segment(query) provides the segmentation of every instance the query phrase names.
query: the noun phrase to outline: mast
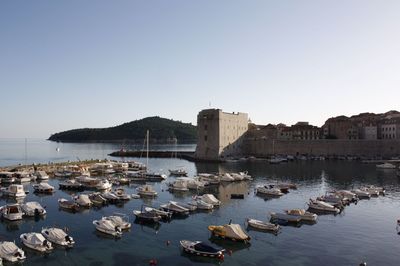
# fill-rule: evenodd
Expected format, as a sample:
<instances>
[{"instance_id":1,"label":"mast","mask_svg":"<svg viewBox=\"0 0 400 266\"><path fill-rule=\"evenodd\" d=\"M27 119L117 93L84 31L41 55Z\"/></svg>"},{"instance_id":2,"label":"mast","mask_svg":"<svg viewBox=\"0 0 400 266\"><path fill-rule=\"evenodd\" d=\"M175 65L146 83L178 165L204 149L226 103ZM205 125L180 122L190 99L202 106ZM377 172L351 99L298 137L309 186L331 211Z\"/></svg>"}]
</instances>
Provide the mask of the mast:
<instances>
[{"instance_id":1,"label":"mast","mask_svg":"<svg viewBox=\"0 0 400 266\"><path fill-rule=\"evenodd\" d=\"M24 157L25 161L25 169L27 166L27 138L25 138L25 159Z\"/></svg>"},{"instance_id":2,"label":"mast","mask_svg":"<svg viewBox=\"0 0 400 266\"><path fill-rule=\"evenodd\" d=\"M146 139L147 143L146 156L147 157L146 164L147 169L149 169L148 163L149 155L149 130L147 130Z\"/></svg>"}]
</instances>

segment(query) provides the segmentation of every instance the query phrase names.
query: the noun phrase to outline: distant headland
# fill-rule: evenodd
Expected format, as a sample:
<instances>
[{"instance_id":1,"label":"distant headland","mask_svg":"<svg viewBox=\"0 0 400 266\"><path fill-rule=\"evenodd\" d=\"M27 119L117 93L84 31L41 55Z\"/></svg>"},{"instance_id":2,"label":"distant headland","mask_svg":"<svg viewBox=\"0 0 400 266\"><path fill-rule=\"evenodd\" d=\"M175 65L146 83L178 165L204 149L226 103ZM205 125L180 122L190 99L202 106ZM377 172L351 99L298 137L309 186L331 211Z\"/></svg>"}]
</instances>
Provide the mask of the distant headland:
<instances>
[{"instance_id":1,"label":"distant headland","mask_svg":"<svg viewBox=\"0 0 400 266\"><path fill-rule=\"evenodd\" d=\"M146 136L146 131L150 130L150 142L163 144L172 143L196 143L197 139L197 127L191 124L155 116L141 119L119 125L114 127L104 128L90 128L74 129L53 134L47 139L51 141L77 143L105 142L106 143L142 143Z\"/></svg>"}]
</instances>

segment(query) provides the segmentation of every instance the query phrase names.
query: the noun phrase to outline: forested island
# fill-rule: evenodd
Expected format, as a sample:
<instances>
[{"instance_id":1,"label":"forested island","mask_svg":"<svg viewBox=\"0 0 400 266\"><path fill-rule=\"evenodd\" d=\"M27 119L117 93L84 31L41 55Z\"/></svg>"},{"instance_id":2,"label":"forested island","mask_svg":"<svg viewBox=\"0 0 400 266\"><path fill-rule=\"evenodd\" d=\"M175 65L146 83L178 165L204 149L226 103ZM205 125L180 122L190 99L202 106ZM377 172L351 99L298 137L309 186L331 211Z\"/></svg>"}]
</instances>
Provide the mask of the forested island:
<instances>
[{"instance_id":1,"label":"forested island","mask_svg":"<svg viewBox=\"0 0 400 266\"><path fill-rule=\"evenodd\" d=\"M105 128L90 128L74 129L53 134L47 139L51 141L76 143L99 142L117 142L140 143L145 139L147 130L150 132L150 143L196 143L197 137L197 131L196 127L190 123L182 123L182 122L155 116L137 120L113 127Z\"/></svg>"}]
</instances>

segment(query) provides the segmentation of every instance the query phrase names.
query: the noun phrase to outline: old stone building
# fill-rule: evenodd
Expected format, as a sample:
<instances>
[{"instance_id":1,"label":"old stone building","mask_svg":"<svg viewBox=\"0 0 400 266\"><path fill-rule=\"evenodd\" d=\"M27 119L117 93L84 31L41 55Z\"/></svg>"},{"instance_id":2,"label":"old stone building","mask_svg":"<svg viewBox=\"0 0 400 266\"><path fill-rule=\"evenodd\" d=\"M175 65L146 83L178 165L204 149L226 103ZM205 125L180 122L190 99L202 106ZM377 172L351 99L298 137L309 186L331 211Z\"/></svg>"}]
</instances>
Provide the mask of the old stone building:
<instances>
[{"instance_id":1,"label":"old stone building","mask_svg":"<svg viewBox=\"0 0 400 266\"><path fill-rule=\"evenodd\" d=\"M198 140L195 154L195 158L207 160L217 160L240 154L242 150L241 146L243 139L243 135L248 131L248 115L244 113L226 113L219 109L207 109L199 112L197 119Z\"/></svg>"}]
</instances>

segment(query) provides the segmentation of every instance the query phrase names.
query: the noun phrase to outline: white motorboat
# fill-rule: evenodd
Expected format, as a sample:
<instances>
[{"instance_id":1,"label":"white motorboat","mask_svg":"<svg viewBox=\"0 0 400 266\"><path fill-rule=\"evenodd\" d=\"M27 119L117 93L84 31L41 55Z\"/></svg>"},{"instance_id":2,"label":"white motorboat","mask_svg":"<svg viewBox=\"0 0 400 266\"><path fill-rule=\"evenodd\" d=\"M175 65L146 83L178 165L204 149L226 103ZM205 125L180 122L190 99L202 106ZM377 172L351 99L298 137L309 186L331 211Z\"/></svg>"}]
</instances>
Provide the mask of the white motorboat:
<instances>
[{"instance_id":1,"label":"white motorboat","mask_svg":"<svg viewBox=\"0 0 400 266\"><path fill-rule=\"evenodd\" d=\"M180 244L183 250L188 253L191 254L203 257L208 257L222 259L224 258L224 254L222 253L226 250L223 249L215 248L204 243L200 241L194 241L182 240L181 239Z\"/></svg>"},{"instance_id":2,"label":"white motorboat","mask_svg":"<svg viewBox=\"0 0 400 266\"><path fill-rule=\"evenodd\" d=\"M188 189L191 190L199 190L204 189L204 188L207 184L207 182L196 179L188 179L186 183Z\"/></svg>"},{"instance_id":3,"label":"white motorboat","mask_svg":"<svg viewBox=\"0 0 400 266\"><path fill-rule=\"evenodd\" d=\"M1 207L0 210L2 217L8 220L13 221L18 220L22 220L23 214L22 208L21 208L20 204L8 204L6 205Z\"/></svg>"},{"instance_id":4,"label":"white motorboat","mask_svg":"<svg viewBox=\"0 0 400 266\"><path fill-rule=\"evenodd\" d=\"M249 218L246 220L249 226L257 229L274 232L275 233L279 231L280 227L280 226L275 224L258 220Z\"/></svg>"},{"instance_id":5,"label":"white motorboat","mask_svg":"<svg viewBox=\"0 0 400 266\"><path fill-rule=\"evenodd\" d=\"M380 169L396 169L396 165L389 163L385 162L387 163L384 163L376 165L377 168Z\"/></svg>"},{"instance_id":6,"label":"white motorboat","mask_svg":"<svg viewBox=\"0 0 400 266\"><path fill-rule=\"evenodd\" d=\"M112 188L112 183L111 183L106 179L103 179L99 180L95 187L96 187L97 190L108 190Z\"/></svg>"},{"instance_id":7,"label":"white motorboat","mask_svg":"<svg viewBox=\"0 0 400 266\"><path fill-rule=\"evenodd\" d=\"M130 228L131 228L131 223L130 223L122 218L124 217L120 215L111 215L113 216L102 217L102 220L108 220L115 224L117 226L121 228L121 230L126 230Z\"/></svg>"},{"instance_id":8,"label":"white motorboat","mask_svg":"<svg viewBox=\"0 0 400 266\"><path fill-rule=\"evenodd\" d=\"M285 211L287 215L296 216L300 217L302 221L311 222L316 222L318 217L318 215L314 213L309 212L303 209L292 209L288 210L285 210Z\"/></svg>"},{"instance_id":9,"label":"white motorboat","mask_svg":"<svg viewBox=\"0 0 400 266\"><path fill-rule=\"evenodd\" d=\"M149 222L156 223L162 219L162 216L156 212L152 211L149 212L144 210L145 211L134 210L133 213L137 218L138 219L145 222Z\"/></svg>"},{"instance_id":10,"label":"white motorboat","mask_svg":"<svg viewBox=\"0 0 400 266\"><path fill-rule=\"evenodd\" d=\"M54 187L45 182L41 182L41 183L33 185L34 191L36 193L53 193L54 191Z\"/></svg>"},{"instance_id":11,"label":"white motorboat","mask_svg":"<svg viewBox=\"0 0 400 266\"><path fill-rule=\"evenodd\" d=\"M232 182L236 180L228 173L223 173L225 174L221 174L220 177L220 181L223 182Z\"/></svg>"},{"instance_id":12,"label":"white motorboat","mask_svg":"<svg viewBox=\"0 0 400 266\"><path fill-rule=\"evenodd\" d=\"M52 227L49 228L43 228L41 232L42 235L49 241L55 244L62 246L68 247L72 247L75 243L74 239L63 230L59 228Z\"/></svg>"},{"instance_id":13,"label":"white motorboat","mask_svg":"<svg viewBox=\"0 0 400 266\"><path fill-rule=\"evenodd\" d=\"M3 188L1 190L4 196L12 197L17 198L22 198L26 197L26 193L24 190L24 189L23 185L17 184L11 184L9 187Z\"/></svg>"},{"instance_id":14,"label":"white motorboat","mask_svg":"<svg viewBox=\"0 0 400 266\"><path fill-rule=\"evenodd\" d=\"M96 189L98 184L102 181L101 180L96 178L93 178L89 176L83 175L76 177L75 180L80 183L85 187L91 189Z\"/></svg>"},{"instance_id":15,"label":"white motorboat","mask_svg":"<svg viewBox=\"0 0 400 266\"><path fill-rule=\"evenodd\" d=\"M172 214L171 212L167 211L165 211L151 207L145 207L144 210L146 212L152 212L162 217L162 218L169 219L171 218Z\"/></svg>"},{"instance_id":16,"label":"white motorboat","mask_svg":"<svg viewBox=\"0 0 400 266\"><path fill-rule=\"evenodd\" d=\"M290 223L298 223L302 220L301 217L296 215L297 216L286 214L288 213L282 213L270 212L271 220L274 221L282 221Z\"/></svg>"},{"instance_id":17,"label":"white motorboat","mask_svg":"<svg viewBox=\"0 0 400 266\"><path fill-rule=\"evenodd\" d=\"M79 206L75 201L71 201L63 198L59 198L61 199L58 199L59 207L63 209L73 211L71 212L79 211L80 207Z\"/></svg>"},{"instance_id":18,"label":"white motorboat","mask_svg":"<svg viewBox=\"0 0 400 266\"><path fill-rule=\"evenodd\" d=\"M170 191L174 191L183 192L189 191L186 180L178 179L171 184L170 183L169 189Z\"/></svg>"},{"instance_id":19,"label":"white motorboat","mask_svg":"<svg viewBox=\"0 0 400 266\"><path fill-rule=\"evenodd\" d=\"M76 196L74 196L74 200L78 205L82 207L89 208L91 207L93 203L91 201L88 195L84 194L80 194Z\"/></svg>"},{"instance_id":20,"label":"white motorboat","mask_svg":"<svg viewBox=\"0 0 400 266\"><path fill-rule=\"evenodd\" d=\"M93 223L98 231L111 235L115 237L121 237L122 235L122 230L119 226L115 225L112 221L108 220L104 220L103 219L99 220L94 220Z\"/></svg>"},{"instance_id":21,"label":"white motorboat","mask_svg":"<svg viewBox=\"0 0 400 266\"><path fill-rule=\"evenodd\" d=\"M221 201L216 198L213 194L202 194L204 195L195 197L195 200L199 199L205 202L213 205L214 207L219 206L221 205Z\"/></svg>"},{"instance_id":22,"label":"white motorboat","mask_svg":"<svg viewBox=\"0 0 400 266\"><path fill-rule=\"evenodd\" d=\"M369 199L371 196L369 192L358 189L354 189L352 192L356 194L358 198L362 199L364 198Z\"/></svg>"},{"instance_id":23,"label":"white motorboat","mask_svg":"<svg viewBox=\"0 0 400 266\"><path fill-rule=\"evenodd\" d=\"M114 193L120 200L127 201L131 199L131 195L127 194L123 188L118 188L114 190Z\"/></svg>"},{"instance_id":24,"label":"white motorboat","mask_svg":"<svg viewBox=\"0 0 400 266\"><path fill-rule=\"evenodd\" d=\"M331 212L337 214L341 211L340 210L332 205L325 202L311 199L310 200L308 204L309 208L312 210L326 212Z\"/></svg>"},{"instance_id":25,"label":"white motorboat","mask_svg":"<svg viewBox=\"0 0 400 266\"><path fill-rule=\"evenodd\" d=\"M107 200L107 202L114 204L116 203L120 203L122 200L113 192L104 192L106 193L102 193L101 196Z\"/></svg>"},{"instance_id":26,"label":"white motorboat","mask_svg":"<svg viewBox=\"0 0 400 266\"><path fill-rule=\"evenodd\" d=\"M377 187L372 185L370 186L362 187L361 190L368 192L371 196L375 196L384 195L385 193L385 189L382 187Z\"/></svg>"},{"instance_id":27,"label":"white motorboat","mask_svg":"<svg viewBox=\"0 0 400 266\"><path fill-rule=\"evenodd\" d=\"M102 196L99 192L95 192L90 194L89 193L89 198L93 204L93 205L98 206L103 206L107 204L107 199Z\"/></svg>"},{"instance_id":28,"label":"white motorboat","mask_svg":"<svg viewBox=\"0 0 400 266\"><path fill-rule=\"evenodd\" d=\"M172 201L170 201L166 204L160 205L160 207L164 210L171 212L175 214L186 215L188 215L190 210L189 209L182 206L177 203L178 202Z\"/></svg>"},{"instance_id":29,"label":"white motorboat","mask_svg":"<svg viewBox=\"0 0 400 266\"><path fill-rule=\"evenodd\" d=\"M22 261L26 259L24 251L16 246L14 242L5 241L1 241L3 242L0 242L0 258L2 258L4 260L11 262L17 262Z\"/></svg>"},{"instance_id":30,"label":"white motorboat","mask_svg":"<svg viewBox=\"0 0 400 266\"><path fill-rule=\"evenodd\" d=\"M169 169L170 175L177 176L186 176L188 174L186 170L183 168L180 168L176 169Z\"/></svg>"},{"instance_id":31,"label":"white motorboat","mask_svg":"<svg viewBox=\"0 0 400 266\"><path fill-rule=\"evenodd\" d=\"M192 205L197 207L197 209L204 210L212 210L214 208L213 204L208 203L200 199L195 199L197 200L193 200L193 201L187 204Z\"/></svg>"},{"instance_id":32,"label":"white motorboat","mask_svg":"<svg viewBox=\"0 0 400 266\"><path fill-rule=\"evenodd\" d=\"M344 198L347 198L348 200L353 202L358 200L358 196L354 193L348 190L337 190L339 191L335 191L334 194L338 195Z\"/></svg>"},{"instance_id":33,"label":"white motorboat","mask_svg":"<svg viewBox=\"0 0 400 266\"><path fill-rule=\"evenodd\" d=\"M48 174L44 171L38 171L36 172L35 173L35 174L37 178L37 180L48 180L49 178Z\"/></svg>"},{"instance_id":34,"label":"white motorboat","mask_svg":"<svg viewBox=\"0 0 400 266\"><path fill-rule=\"evenodd\" d=\"M282 193L280 189L276 188L268 188L264 186L261 186L256 188L256 193L259 194L267 196L275 197L279 197L285 194L283 193Z\"/></svg>"},{"instance_id":35,"label":"white motorboat","mask_svg":"<svg viewBox=\"0 0 400 266\"><path fill-rule=\"evenodd\" d=\"M14 173L10 172L0 172L0 175L1 183L6 184L10 184L15 182L16 180L15 176L14 178Z\"/></svg>"},{"instance_id":36,"label":"white motorboat","mask_svg":"<svg viewBox=\"0 0 400 266\"><path fill-rule=\"evenodd\" d=\"M47 241L41 233L37 233L33 232L30 233L25 233L20 235L20 238L23 244L28 247L37 251L42 252L48 252L54 249L51 243L52 242Z\"/></svg>"},{"instance_id":37,"label":"white motorboat","mask_svg":"<svg viewBox=\"0 0 400 266\"><path fill-rule=\"evenodd\" d=\"M157 196L157 192L155 191L151 185L144 185L137 188L138 194L142 197L155 197Z\"/></svg>"},{"instance_id":38,"label":"white motorboat","mask_svg":"<svg viewBox=\"0 0 400 266\"><path fill-rule=\"evenodd\" d=\"M146 172L144 175L145 179L149 181L153 181L157 182L158 181L162 181L167 179L167 176L164 174L158 173L154 173Z\"/></svg>"},{"instance_id":39,"label":"white motorboat","mask_svg":"<svg viewBox=\"0 0 400 266\"><path fill-rule=\"evenodd\" d=\"M59 183L59 188L63 190L67 190L82 191L84 190L84 185L83 185L76 180L72 179L74 180L66 180L62 182Z\"/></svg>"},{"instance_id":40,"label":"white motorboat","mask_svg":"<svg viewBox=\"0 0 400 266\"><path fill-rule=\"evenodd\" d=\"M42 216L46 215L46 210L37 202L33 201L31 202L27 202L22 204L21 206L23 213L27 216L33 217L36 216Z\"/></svg>"}]
</instances>

